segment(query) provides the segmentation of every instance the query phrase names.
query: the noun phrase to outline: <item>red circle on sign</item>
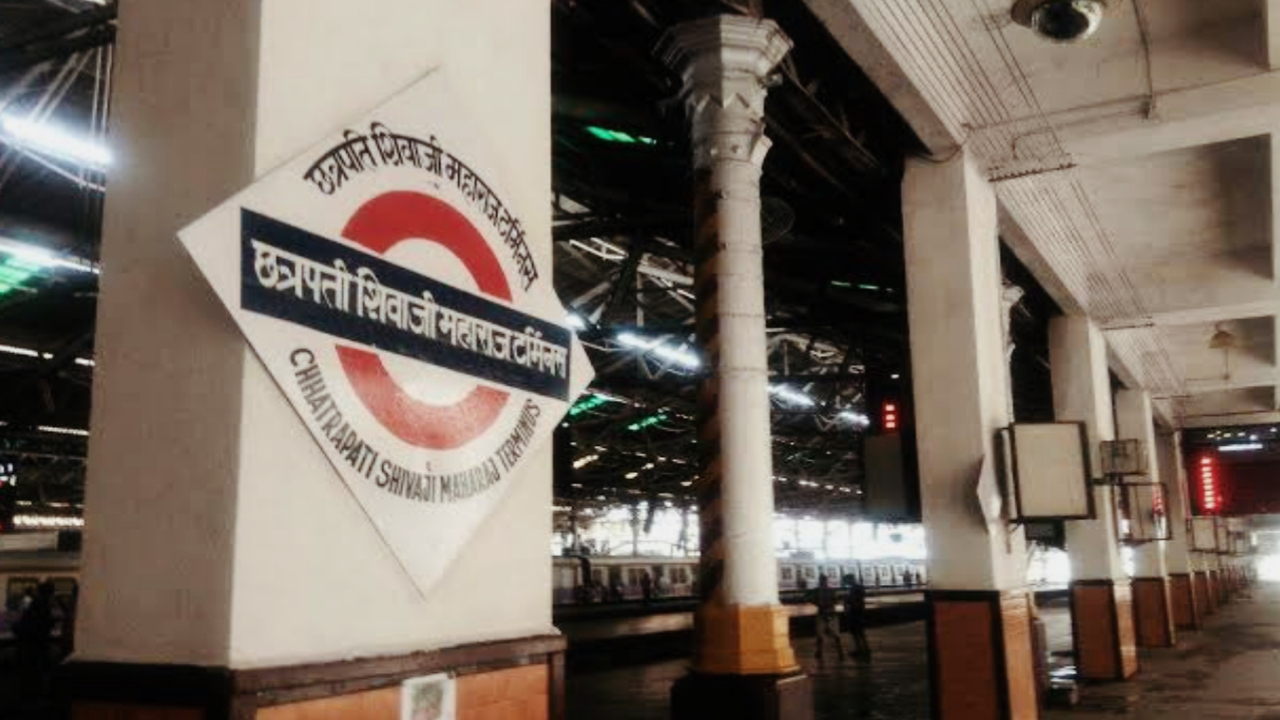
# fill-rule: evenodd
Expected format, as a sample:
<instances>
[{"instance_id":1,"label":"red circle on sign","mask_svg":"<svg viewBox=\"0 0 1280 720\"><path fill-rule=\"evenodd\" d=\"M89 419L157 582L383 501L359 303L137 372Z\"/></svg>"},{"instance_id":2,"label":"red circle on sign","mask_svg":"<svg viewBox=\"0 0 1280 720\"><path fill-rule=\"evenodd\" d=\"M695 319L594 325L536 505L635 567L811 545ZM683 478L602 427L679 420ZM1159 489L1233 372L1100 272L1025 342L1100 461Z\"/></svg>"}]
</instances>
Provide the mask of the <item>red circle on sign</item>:
<instances>
[{"instance_id":1,"label":"red circle on sign","mask_svg":"<svg viewBox=\"0 0 1280 720\"><path fill-rule=\"evenodd\" d=\"M455 404L439 406L423 402L407 394L388 372L377 353L340 344L337 349L339 360L357 396L378 421L398 438L409 444L430 449L453 449L472 441L490 427L504 408L509 395L506 391L478 385L463 399ZM394 191L371 198L356 211L343 230L343 236L380 255L406 239L438 243L460 260L483 293L507 301L511 300L510 288L497 257L474 226L459 212L439 199L418 192Z\"/></svg>"}]
</instances>

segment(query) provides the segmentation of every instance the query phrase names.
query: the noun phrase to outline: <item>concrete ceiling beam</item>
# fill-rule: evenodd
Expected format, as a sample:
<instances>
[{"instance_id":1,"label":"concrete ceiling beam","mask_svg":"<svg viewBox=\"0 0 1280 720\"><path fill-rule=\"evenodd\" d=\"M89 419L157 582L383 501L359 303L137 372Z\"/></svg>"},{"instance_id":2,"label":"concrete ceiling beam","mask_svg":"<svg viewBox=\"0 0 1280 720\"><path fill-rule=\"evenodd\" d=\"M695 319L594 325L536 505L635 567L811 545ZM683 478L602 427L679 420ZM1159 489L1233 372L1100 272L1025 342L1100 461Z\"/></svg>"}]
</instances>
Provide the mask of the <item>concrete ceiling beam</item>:
<instances>
[{"instance_id":1,"label":"concrete ceiling beam","mask_svg":"<svg viewBox=\"0 0 1280 720\"><path fill-rule=\"evenodd\" d=\"M1241 319L1275 316L1280 310L1280 290L1275 296L1253 300L1205 305L1186 309L1150 312L1147 317L1137 321L1119 320L1102 325L1104 331L1116 331L1134 328L1137 322L1141 326L1153 325L1163 327L1213 323Z\"/></svg>"},{"instance_id":2,"label":"concrete ceiling beam","mask_svg":"<svg viewBox=\"0 0 1280 720\"><path fill-rule=\"evenodd\" d=\"M1271 71L1244 78L1159 93L1156 113L1148 115L1149 98L1140 96L1048 114L1043 118L1054 128L1059 142L1078 166L1129 159L1161 152L1269 134L1280 125L1280 71ZM1031 119L1021 119L1010 123L979 128L976 132L992 133L1026 125Z\"/></svg>"},{"instance_id":3,"label":"concrete ceiling beam","mask_svg":"<svg viewBox=\"0 0 1280 720\"><path fill-rule=\"evenodd\" d=\"M1256 412L1198 414L1190 413L1184 416L1182 427L1189 428L1224 427L1252 425L1274 423L1280 423L1280 412L1272 411L1260 411Z\"/></svg>"}]
</instances>

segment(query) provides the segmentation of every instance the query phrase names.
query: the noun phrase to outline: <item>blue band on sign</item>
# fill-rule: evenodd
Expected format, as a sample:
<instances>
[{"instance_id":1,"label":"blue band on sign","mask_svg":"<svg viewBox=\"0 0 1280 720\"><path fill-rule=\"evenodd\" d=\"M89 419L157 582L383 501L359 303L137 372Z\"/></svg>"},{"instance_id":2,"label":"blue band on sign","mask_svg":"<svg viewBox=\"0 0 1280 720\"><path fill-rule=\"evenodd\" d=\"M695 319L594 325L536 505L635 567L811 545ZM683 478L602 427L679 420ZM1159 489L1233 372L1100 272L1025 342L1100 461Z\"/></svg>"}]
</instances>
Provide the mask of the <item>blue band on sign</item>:
<instances>
[{"instance_id":1,"label":"blue band on sign","mask_svg":"<svg viewBox=\"0 0 1280 720\"><path fill-rule=\"evenodd\" d=\"M504 386L515 388L560 400L567 400L572 335L566 328L526 314L275 219L242 208L241 215L241 308L321 332L338 338L421 361Z\"/></svg>"}]
</instances>

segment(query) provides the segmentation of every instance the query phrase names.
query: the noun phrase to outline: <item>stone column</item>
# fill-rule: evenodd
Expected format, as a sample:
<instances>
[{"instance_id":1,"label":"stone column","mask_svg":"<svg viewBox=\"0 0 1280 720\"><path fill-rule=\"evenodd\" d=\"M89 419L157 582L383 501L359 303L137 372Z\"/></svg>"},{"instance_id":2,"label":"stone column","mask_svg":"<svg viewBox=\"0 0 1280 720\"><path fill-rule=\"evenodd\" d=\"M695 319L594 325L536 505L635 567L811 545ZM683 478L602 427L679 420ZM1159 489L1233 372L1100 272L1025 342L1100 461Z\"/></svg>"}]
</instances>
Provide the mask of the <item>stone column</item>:
<instances>
[{"instance_id":1,"label":"stone column","mask_svg":"<svg viewBox=\"0 0 1280 720\"><path fill-rule=\"evenodd\" d=\"M1137 644L1141 647L1171 647L1176 641L1166 564L1164 540L1138 544L1134 547L1135 573L1132 581L1134 622ZM1144 390L1126 389L1118 393L1115 400L1117 433L1119 439L1136 439L1141 441L1148 457L1149 476L1139 479L1143 482L1159 482L1160 472L1150 394ZM1134 508L1131 512L1151 512L1154 508Z\"/></svg>"},{"instance_id":2,"label":"stone column","mask_svg":"<svg viewBox=\"0 0 1280 720\"><path fill-rule=\"evenodd\" d=\"M1189 545L1188 528L1189 508L1187 488L1187 476L1181 448L1181 432L1156 435L1160 477L1168 491L1167 510L1171 538L1165 549L1166 565L1170 581L1171 604L1175 626L1180 630L1195 630L1200 628L1202 607L1197 601L1194 570Z\"/></svg>"},{"instance_id":3,"label":"stone column","mask_svg":"<svg viewBox=\"0 0 1280 720\"><path fill-rule=\"evenodd\" d=\"M1120 560L1113 493L1109 487L1099 485L1093 488L1095 519L1066 522L1066 539L1072 574L1071 597L1077 673L1084 679L1126 679L1137 671L1137 655L1133 624L1131 588ZM1116 438L1105 343L1102 333L1087 316L1063 316L1050 320L1050 357L1055 413L1057 420L1083 422L1087 429L1092 479L1102 479L1099 442Z\"/></svg>"},{"instance_id":4,"label":"stone column","mask_svg":"<svg viewBox=\"0 0 1280 720\"><path fill-rule=\"evenodd\" d=\"M928 549L928 642L934 718L1035 718L1038 714L1030 619L1030 596L1026 583L1026 541L1022 530L984 515L975 499L976 487L997 486L995 441L998 430L1010 424L1009 381L1002 319L1004 315L995 194L967 150L944 163L908 160L903 188L905 257L921 496Z\"/></svg>"},{"instance_id":5,"label":"stone column","mask_svg":"<svg viewBox=\"0 0 1280 720\"><path fill-rule=\"evenodd\" d=\"M683 79L683 99L690 123L693 149L697 319L697 335L710 371L699 393L700 478L697 485L701 527L700 604L695 614L697 643L692 672L672 689L674 717L780 717L767 707L811 706L811 689L799 670L789 638L788 614L778 601L773 539L773 481L760 213L760 174L770 142L764 135L764 106L770 74L793 44L773 21L737 16L715 16L675 26L663 37L656 52ZM777 702L760 702L761 693L782 698Z\"/></svg>"},{"instance_id":6,"label":"stone column","mask_svg":"<svg viewBox=\"0 0 1280 720\"><path fill-rule=\"evenodd\" d=\"M398 709L398 683L406 676L457 669L458 718L516 717L550 716L563 643L550 618L551 569L547 546L551 484L550 442L540 450L434 589L421 593L410 581L178 241L175 233L226 198L432 71L454 88L446 103L468 107L476 119L467 132L483 135L508 169L502 199L523 218L529 247L540 268L550 266L550 15L546 4L440 0L372 0L360 3L236 0L196 3L132 0L120 5L110 141L115 158L106 199L77 648L61 682L75 718L365 717L376 708Z\"/></svg>"}]
</instances>

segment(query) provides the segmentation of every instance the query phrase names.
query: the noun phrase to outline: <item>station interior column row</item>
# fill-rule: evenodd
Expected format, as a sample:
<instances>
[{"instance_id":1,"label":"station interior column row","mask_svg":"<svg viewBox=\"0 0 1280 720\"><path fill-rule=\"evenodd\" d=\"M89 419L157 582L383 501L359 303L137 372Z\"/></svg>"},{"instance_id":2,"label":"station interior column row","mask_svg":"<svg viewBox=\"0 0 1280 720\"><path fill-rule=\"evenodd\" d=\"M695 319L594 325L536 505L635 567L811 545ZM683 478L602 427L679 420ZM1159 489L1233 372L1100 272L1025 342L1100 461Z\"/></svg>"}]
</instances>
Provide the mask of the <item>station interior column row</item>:
<instances>
[{"instance_id":1,"label":"station interior column row","mask_svg":"<svg viewBox=\"0 0 1280 720\"><path fill-rule=\"evenodd\" d=\"M996 197L966 150L943 162L909 160L903 186L905 253L921 498L929 562L928 637L934 718L1035 718L1038 703L1031 636L1031 597L1027 587L1025 534L1020 528L1008 528L997 518L975 516L975 485L997 486L994 441L997 431L1010 423L1009 386L1003 330Z\"/></svg>"},{"instance_id":2,"label":"station interior column row","mask_svg":"<svg viewBox=\"0 0 1280 720\"><path fill-rule=\"evenodd\" d=\"M1186 473L1183 457L1180 432L1160 433L1157 437L1158 458L1161 478L1167 491L1166 500L1170 539L1165 545L1165 557L1169 580L1170 604L1174 623L1177 630L1198 630L1202 623L1203 601L1197 597L1195 574L1190 550L1186 518L1190 516L1187 492Z\"/></svg>"},{"instance_id":3,"label":"station interior column row","mask_svg":"<svg viewBox=\"0 0 1280 720\"><path fill-rule=\"evenodd\" d=\"M1171 605L1165 541L1139 543L1134 546L1134 574L1132 580L1133 612L1136 640L1139 647L1169 647L1176 644L1176 633ZM1160 472L1150 393L1139 389L1123 389L1116 394L1115 403L1117 434L1123 440L1139 440L1147 457L1148 475L1140 478L1141 482L1159 482ZM1138 508L1136 512L1146 512L1146 508Z\"/></svg>"},{"instance_id":4,"label":"station interior column row","mask_svg":"<svg viewBox=\"0 0 1280 720\"><path fill-rule=\"evenodd\" d=\"M1070 595L1077 674L1088 680L1125 679L1137 672L1138 664L1132 609L1132 590L1121 561L1112 487L1103 485L1092 486L1093 518L1066 522L1066 542L1071 571ZM1091 481L1103 478L1099 443L1115 439L1114 415L1105 340L1097 325L1084 316L1060 316L1051 320L1049 330L1050 358L1055 415L1059 421L1083 422L1086 431Z\"/></svg>"}]
</instances>

